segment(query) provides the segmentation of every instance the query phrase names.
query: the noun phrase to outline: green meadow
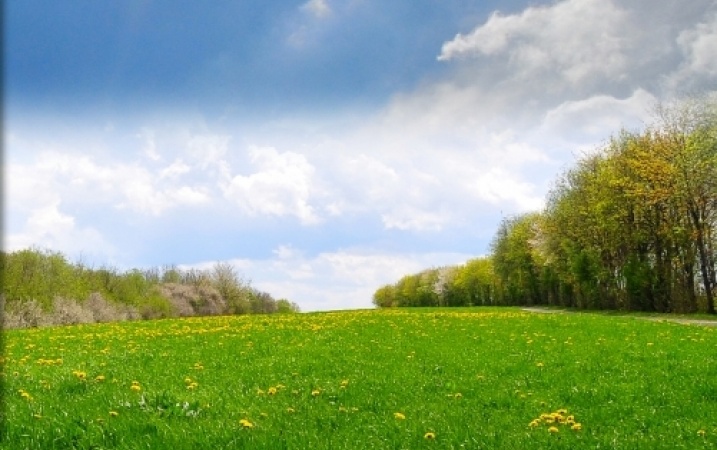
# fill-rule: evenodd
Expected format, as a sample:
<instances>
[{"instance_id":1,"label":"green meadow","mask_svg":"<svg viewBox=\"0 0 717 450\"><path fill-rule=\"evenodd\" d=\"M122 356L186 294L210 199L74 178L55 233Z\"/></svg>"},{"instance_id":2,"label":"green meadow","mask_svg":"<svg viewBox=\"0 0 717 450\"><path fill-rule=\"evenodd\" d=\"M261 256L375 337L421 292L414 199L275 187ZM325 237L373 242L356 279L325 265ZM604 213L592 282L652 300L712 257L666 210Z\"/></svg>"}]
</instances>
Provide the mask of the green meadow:
<instances>
[{"instance_id":1,"label":"green meadow","mask_svg":"<svg viewBox=\"0 0 717 450\"><path fill-rule=\"evenodd\" d=\"M4 379L6 416L2 449L425 449L557 449L600 448L639 449L715 448L717 441L717 328L594 314L533 314L510 308L376 310L265 316L225 316L10 330L5 333Z\"/></svg>"}]
</instances>

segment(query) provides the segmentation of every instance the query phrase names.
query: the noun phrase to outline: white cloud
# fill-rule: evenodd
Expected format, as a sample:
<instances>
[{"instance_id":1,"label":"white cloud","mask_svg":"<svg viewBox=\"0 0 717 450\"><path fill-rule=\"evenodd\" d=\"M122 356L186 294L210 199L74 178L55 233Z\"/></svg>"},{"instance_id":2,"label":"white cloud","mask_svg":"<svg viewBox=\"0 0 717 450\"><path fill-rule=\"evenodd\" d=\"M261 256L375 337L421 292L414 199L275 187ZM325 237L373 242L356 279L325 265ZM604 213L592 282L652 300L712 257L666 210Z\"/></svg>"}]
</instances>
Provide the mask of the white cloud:
<instances>
[{"instance_id":1,"label":"white cloud","mask_svg":"<svg viewBox=\"0 0 717 450\"><path fill-rule=\"evenodd\" d=\"M504 16L495 12L487 22L466 35L459 34L451 41L444 43L438 59L445 61L457 58L478 55L490 56L503 54L507 56L509 66L526 78L538 73L550 72L559 74L563 80L576 84L596 76L619 78L629 62L625 51L630 42L624 39L628 15L611 0L567 0L547 6L531 7L519 14Z\"/></svg>"},{"instance_id":2,"label":"white cloud","mask_svg":"<svg viewBox=\"0 0 717 450\"><path fill-rule=\"evenodd\" d=\"M384 226L388 229L395 229L407 231L440 231L443 227L450 219L450 215L444 212L434 212L409 206L399 206L381 216Z\"/></svg>"},{"instance_id":3,"label":"white cloud","mask_svg":"<svg viewBox=\"0 0 717 450\"><path fill-rule=\"evenodd\" d=\"M275 148L252 147L249 151L250 158L257 171L249 175L237 175L230 179L223 188L224 196L237 205L244 211L250 215L295 216L304 224L314 224L320 222L320 217L316 214L315 209L310 203L315 188L312 180L315 170L304 155L292 152L279 153Z\"/></svg>"},{"instance_id":4,"label":"white cloud","mask_svg":"<svg viewBox=\"0 0 717 450\"><path fill-rule=\"evenodd\" d=\"M706 17L706 20L680 32L677 38L678 45L683 58L682 62L675 72L668 77L667 84L674 90L682 93L692 90L700 90L700 86L714 86L717 81L717 58L713 55L717 55L717 10Z\"/></svg>"},{"instance_id":5,"label":"white cloud","mask_svg":"<svg viewBox=\"0 0 717 450\"><path fill-rule=\"evenodd\" d=\"M717 75L717 47L717 14L713 14L711 18L708 22L703 22L691 29L683 31L678 38L678 43L687 56L687 65L693 72L711 75Z\"/></svg>"},{"instance_id":6,"label":"white cloud","mask_svg":"<svg viewBox=\"0 0 717 450\"><path fill-rule=\"evenodd\" d=\"M606 94L593 96L585 99L573 101L566 101L546 112L541 131L547 134L559 136L563 139L568 139L572 136L583 141L594 144L610 135L618 132L621 128L632 129L642 129L650 120L650 112L657 103L657 98L652 94L642 89L638 89L628 97L622 99Z\"/></svg>"},{"instance_id":7,"label":"white cloud","mask_svg":"<svg viewBox=\"0 0 717 450\"><path fill-rule=\"evenodd\" d=\"M332 11L326 0L309 0L301 6L301 10L305 11L311 14L315 17L321 19L329 16Z\"/></svg>"},{"instance_id":8,"label":"white cloud","mask_svg":"<svg viewBox=\"0 0 717 450\"><path fill-rule=\"evenodd\" d=\"M209 202L210 198L206 187L177 184L163 179L162 175L184 171L180 165L169 166L158 174L139 163L128 163L120 161L101 162L89 155L58 151L42 152L26 163L10 162L7 171L7 192L8 246L13 249L36 246L74 253L80 252L89 253L105 252L108 257L116 253L113 247L105 241L101 232L90 223L78 223L76 215L66 211L92 212L105 216L123 211L126 217L119 217L116 221L119 227L132 220L131 213L137 213L158 216L170 209L181 206L192 206Z\"/></svg>"},{"instance_id":9,"label":"white cloud","mask_svg":"<svg viewBox=\"0 0 717 450\"><path fill-rule=\"evenodd\" d=\"M135 136L144 141L145 145L143 151L144 156L153 161L158 161L161 159L161 155L158 153L156 144L155 139L155 135L154 131L148 128L142 128L140 132ZM111 131L114 127L108 129L106 125L106 130Z\"/></svg>"},{"instance_id":10,"label":"white cloud","mask_svg":"<svg viewBox=\"0 0 717 450\"><path fill-rule=\"evenodd\" d=\"M186 142L187 153L193 165L202 170L209 170L216 176L227 176L229 171L226 159L231 139L230 135L210 134L203 134L201 135L193 135L188 138Z\"/></svg>"},{"instance_id":11,"label":"white cloud","mask_svg":"<svg viewBox=\"0 0 717 450\"><path fill-rule=\"evenodd\" d=\"M168 166L163 169L159 172L159 178L165 178L176 179L183 175L188 173L191 171L191 167L182 160L178 159Z\"/></svg>"},{"instance_id":12,"label":"white cloud","mask_svg":"<svg viewBox=\"0 0 717 450\"><path fill-rule=\"evenodd\" d=\"M116 249L106 241L100 232L92 227L78 227L74 217L60 211L60 200L38 205L32 208L20 231L10 232L5 236L5 245L7 250L12 251L35 247L44 248L72 255L88 254L110 256L116 254Z\"/></svg>"},{"instance_id":13,"label":"white cloud","mask_svg":"<svg viewBox=\"0 0 717 450\"><path fill-rule=\"evenodd\" d=\"M476 177L473 181L468 183L468 187L473 191L476 197L491 204L495 207L503 208L506 212L512 211L523 212L540 210L544 205L544 197L536 192L536 187L530 183L524 181L512 174L504 171L498 168L494 168Z\"/></svg>"}]
</instances>

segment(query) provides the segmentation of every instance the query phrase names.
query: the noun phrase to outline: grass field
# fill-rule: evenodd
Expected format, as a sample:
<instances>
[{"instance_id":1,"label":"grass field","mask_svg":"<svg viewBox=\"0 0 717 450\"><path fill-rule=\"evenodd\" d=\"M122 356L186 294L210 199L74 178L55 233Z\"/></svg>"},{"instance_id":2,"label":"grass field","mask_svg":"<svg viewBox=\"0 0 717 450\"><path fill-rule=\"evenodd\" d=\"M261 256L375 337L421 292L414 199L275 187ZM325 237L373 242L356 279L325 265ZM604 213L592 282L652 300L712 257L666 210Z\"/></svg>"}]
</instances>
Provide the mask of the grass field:
<instances>
[{"instance_id":1,"label":"grass field","mask_svg":"<svg viewBox=\"0 0 717 450\"><path fill-rule=\"evenodd\" d=\"M456 310L385 310L267 316L234 316L7 331L5 357L6 421L1 448L16 449L89 448L156 449L419 449L423 448L546 449L606 448L639 449L714 448L717 444L717 329L633 318L582 314L532 314L513 309L480 309Z\"/></svg>"}]
</instances>

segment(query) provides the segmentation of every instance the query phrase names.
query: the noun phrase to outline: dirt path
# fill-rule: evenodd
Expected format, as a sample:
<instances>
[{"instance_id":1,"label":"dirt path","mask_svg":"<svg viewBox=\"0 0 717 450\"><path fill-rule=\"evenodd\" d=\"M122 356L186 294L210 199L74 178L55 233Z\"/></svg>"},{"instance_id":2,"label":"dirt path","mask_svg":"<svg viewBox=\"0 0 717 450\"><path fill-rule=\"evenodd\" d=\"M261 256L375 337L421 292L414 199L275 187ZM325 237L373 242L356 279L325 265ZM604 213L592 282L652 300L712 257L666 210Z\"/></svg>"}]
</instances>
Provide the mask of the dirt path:
<instances>
[{"instance_id":1,"label":"dirt path","mask_svg":"<svg viewBox=\"0 0 717 450\"><path fill-rule=\"evenodd\" d=\"M675 318L665 316L655 317L631 316L640 319L659 322L663 321L691 325L717 327L717 320L697 319L688 319L675 317ZM521 308L523 311L542 314L572 313L574 312L562 309L556 309L540 307L525 307Z\"/></svg>"}]
</instances>

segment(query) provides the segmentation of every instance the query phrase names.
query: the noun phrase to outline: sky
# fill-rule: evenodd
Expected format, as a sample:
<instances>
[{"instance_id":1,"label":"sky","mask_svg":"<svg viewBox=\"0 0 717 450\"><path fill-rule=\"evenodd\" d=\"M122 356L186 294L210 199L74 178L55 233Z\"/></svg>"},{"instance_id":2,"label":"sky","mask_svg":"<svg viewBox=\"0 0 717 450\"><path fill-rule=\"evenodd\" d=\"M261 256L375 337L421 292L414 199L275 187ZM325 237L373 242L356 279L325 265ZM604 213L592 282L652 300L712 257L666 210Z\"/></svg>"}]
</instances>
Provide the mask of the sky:
<instances>
[{"instance_id":1,"label":"sky","mask_svg":"<svg viewBox=\"0 0 717 450\"><path fill-rule=\"evenodd\" d=\"M184 268L209 268L217 262L229 262L256 288L297 303L303 311L369 308L375 289L427 268L458 264L490 252L490 243L502 218L542 209L552 185L580 156L599 147L622 128L636 131L650 123L657 103L717 90L717 0L588 0L390 0L263 0L196 2L169 0L130 0L119 2L22 0L4 2L4 247L9 251L32 247L65 253L71 261L123 269L177 265Z\"/></svg>"}]
</instances>

